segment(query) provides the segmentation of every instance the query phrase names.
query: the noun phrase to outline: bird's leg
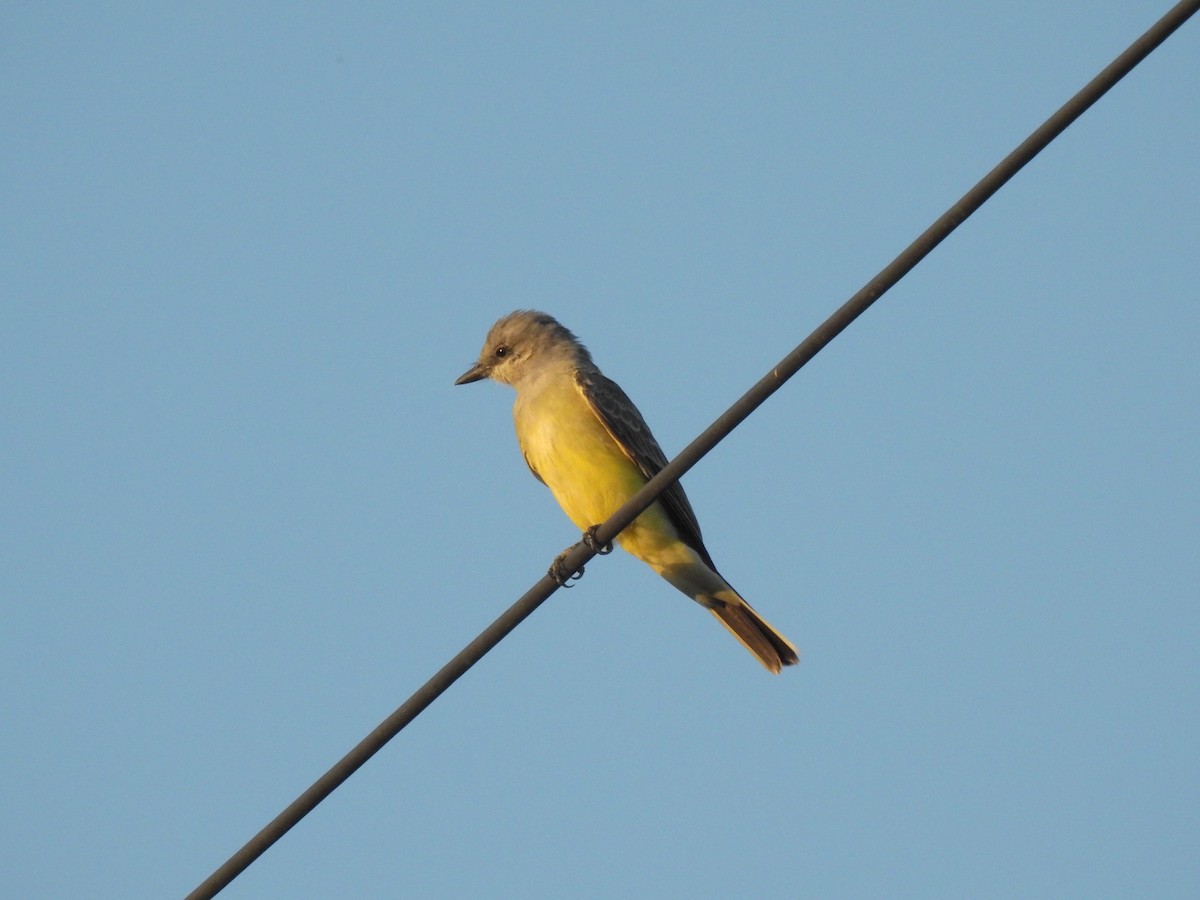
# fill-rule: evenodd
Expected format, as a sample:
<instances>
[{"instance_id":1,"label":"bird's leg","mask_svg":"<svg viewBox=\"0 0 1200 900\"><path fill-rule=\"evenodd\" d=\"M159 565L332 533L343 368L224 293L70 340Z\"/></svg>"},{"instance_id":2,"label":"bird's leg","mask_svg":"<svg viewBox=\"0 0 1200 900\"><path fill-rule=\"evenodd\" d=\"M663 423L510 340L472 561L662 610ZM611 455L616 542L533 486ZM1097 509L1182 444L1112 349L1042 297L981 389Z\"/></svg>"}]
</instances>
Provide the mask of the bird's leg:
<instances>
[{"instance_id":1,"label":"bird's leg","mask_svg":"<svg viewBox=\"0 0 1200 900\"><path fill-rule=\"evenodd\" d=\"M548 571L549 576L561 587L568 588L574 586L567 582L580 579L584 573L584 568L580 567L575 573L567 572L564 563L565 559L574 547L570 547L559 554L552 563ZM583 531L582 542L597 555L605 555L611 553L613 549L612 543L601 546L596 538L596 533L600 526L594 525Z\"/></svg>"},{"instance_id":2,"label":"bird's leg","mask_svg":"<svg viewBox=\"0 0 1200 900\"><path fill-rule=\"evenodd\" d=\"M596 537L596 533L601 525L592 525L582 533L582 542L598 555L606 555L612 552L614 545L610 542L605 545L601 546Z\"/></svg>"},{"instance_id":3,"label":"bird's leg","mask_svg":"<svg viewBox=\"0 0 1200 900\"><path fill-rule=\"evenodd\" d=\"M560 587L567 588L574 587L568 582L578 580L585 574L582 566L574 573L566 571L564 564L565 559L574 547L569 547L556 557L549 568L548 574Z\"/></svg>"}]
</instances>

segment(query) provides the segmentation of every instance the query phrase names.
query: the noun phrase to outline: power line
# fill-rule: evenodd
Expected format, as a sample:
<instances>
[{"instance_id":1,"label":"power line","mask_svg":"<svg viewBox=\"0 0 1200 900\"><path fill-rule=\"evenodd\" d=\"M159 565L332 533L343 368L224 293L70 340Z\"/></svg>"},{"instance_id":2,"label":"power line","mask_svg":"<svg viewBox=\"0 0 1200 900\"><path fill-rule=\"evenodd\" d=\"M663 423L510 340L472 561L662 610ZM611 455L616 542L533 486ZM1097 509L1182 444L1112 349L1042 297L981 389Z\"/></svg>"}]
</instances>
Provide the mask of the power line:
<instances>
[{"instance_id":1,"label":"power line","mask_svg":"<svg viewBox=\"0 0 1200 900\"><path fill-rule=\"evenodd\" d=\"M1182 0L1020 144L877 275L805 339L594 532L598 547L609 543L665 490L682 476L814 356L906 274L1019 171L1198 10L1200 0ZM329 770L187 896L189 900L202 900L216 895L398 733L541 604L560 586L547 574ZM580 541L562 560L563 571L578 572L597 552Z\"/></svg>"}]
</instances>

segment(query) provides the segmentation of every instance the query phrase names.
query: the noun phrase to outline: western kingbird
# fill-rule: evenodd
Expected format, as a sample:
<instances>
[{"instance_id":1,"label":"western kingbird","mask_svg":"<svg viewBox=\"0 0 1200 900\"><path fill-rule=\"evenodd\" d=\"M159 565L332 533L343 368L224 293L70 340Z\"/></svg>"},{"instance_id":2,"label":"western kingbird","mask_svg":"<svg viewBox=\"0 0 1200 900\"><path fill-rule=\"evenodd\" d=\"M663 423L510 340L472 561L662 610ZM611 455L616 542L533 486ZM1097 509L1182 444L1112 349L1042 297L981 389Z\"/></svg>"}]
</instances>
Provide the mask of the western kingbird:
<instances>
[{"instance_id":1,"label":"western kingbird","mask_svg":"<svg viewBox=\"0 0 1200 900\"><path fill-rule=\"evenodd\" d=\"M511 385L517 393L513 411L517 437L525 459L535 477L547 485L570 520L584 532L605 521L668 462L637 408L618 385L600 373L587 350L570 331L547 313L519 310L499 319L488 333L478 361L454 383L465 384L488 378ZM699 524L681 485L677 481L616 538L621 547L650 566L672 585L705 607L773 674L799 661L795 646L771 626L721 577L702 541Z\"/></svg>"}]
</instances>

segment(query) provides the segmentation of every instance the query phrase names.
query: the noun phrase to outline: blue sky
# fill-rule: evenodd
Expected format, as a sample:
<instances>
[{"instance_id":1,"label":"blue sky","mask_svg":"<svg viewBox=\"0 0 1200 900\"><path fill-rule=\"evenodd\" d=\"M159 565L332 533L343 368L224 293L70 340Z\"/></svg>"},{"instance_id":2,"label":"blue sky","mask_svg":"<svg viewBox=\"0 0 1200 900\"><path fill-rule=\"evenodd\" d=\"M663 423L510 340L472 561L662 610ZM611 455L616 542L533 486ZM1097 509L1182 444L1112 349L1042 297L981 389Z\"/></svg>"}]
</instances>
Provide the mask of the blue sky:
<instances>
[{"instance_id":1,"label":"blue sky","mask_svg":"<svg viewBox=\"0 0 1200 900\"><path fill-rule=\"evenodd\" d=\"M1165 10L1161 3L457 5L8 4L1 13L0 496L2 871L11 896L181 897L352 746L540 576L577 533L520 461L505 387L453 387L495 318L519 306L546 309L572 328L639 405L669 455L683 446ZM707 614L620 552L592 564L226 891L227 897L1195 896L1200 887L1200 617L1197 236L1200 232L1200 29L1190 22L684 479L711 551L727 578L804 652L801 666L771 678Z\"/></svg>"}]
</instances>

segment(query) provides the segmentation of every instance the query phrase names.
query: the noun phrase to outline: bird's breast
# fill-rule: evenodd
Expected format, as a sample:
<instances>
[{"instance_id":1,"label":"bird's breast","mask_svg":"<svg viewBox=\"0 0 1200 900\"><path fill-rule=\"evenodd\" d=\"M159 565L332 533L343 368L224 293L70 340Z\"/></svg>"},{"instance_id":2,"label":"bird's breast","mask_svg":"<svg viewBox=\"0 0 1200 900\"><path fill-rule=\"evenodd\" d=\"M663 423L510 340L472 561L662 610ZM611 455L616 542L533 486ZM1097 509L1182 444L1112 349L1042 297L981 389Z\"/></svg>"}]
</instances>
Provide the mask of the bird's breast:
<instances>
[{"instance_id":1,"label":"bird's breast","mask_svg":"<svg viewBox=\"0 0 1200 900\"><path fill-rule=\"evenodd\" d=\"M518 440L527 461L549 488L572 522L581 530L604 521L645 483L646 479L621 449L575 386L573 379L565 378L564 384L548 386L525 396L519 395L513 411Z\"/></svg>"}]
</instances>

